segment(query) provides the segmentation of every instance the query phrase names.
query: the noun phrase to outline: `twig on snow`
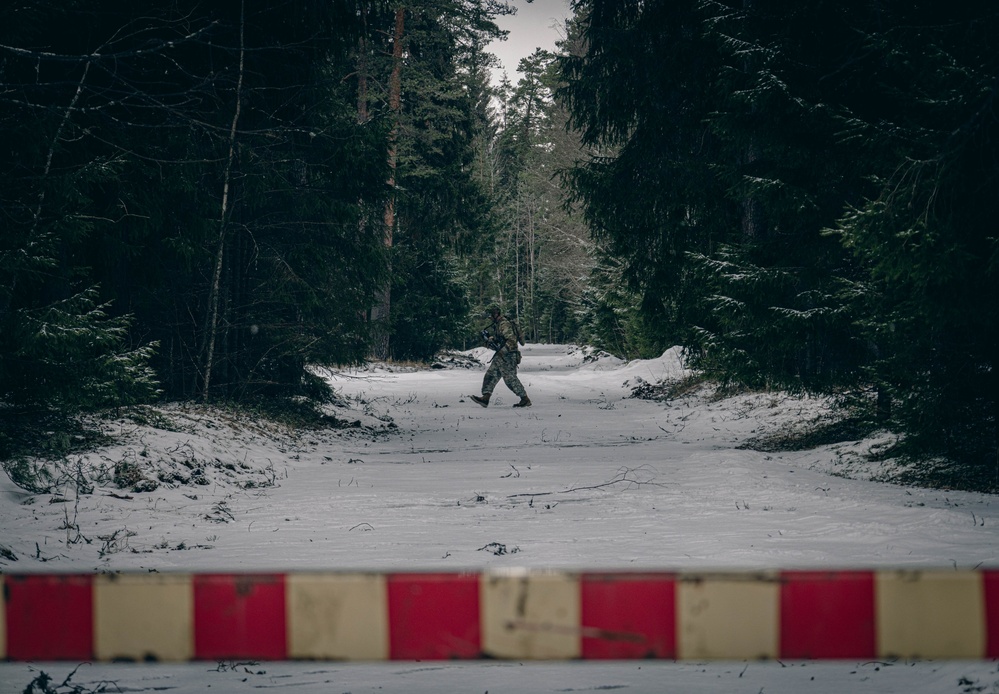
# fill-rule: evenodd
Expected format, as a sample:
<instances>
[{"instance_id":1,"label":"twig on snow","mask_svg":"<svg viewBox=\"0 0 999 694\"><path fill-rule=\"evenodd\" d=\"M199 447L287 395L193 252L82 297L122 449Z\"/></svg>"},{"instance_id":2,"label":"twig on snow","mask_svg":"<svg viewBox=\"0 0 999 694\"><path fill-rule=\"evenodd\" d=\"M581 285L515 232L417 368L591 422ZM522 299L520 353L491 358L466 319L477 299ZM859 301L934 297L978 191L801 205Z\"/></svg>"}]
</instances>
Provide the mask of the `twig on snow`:
<instances>
[{"instance_id":1,"label":"twig on snow","mask_svg":"<svg viewBox=\"0 0 999 694\"><path fill-rule=\"evenodd\" d=\"M552 492L533 492L508 495L507 498L528 497L545 496L606 488L623 483L636 486L652 485L655 486L666 486L663 484L652 481L653 478L645 480L638 479L633 476L636 471L646 468L648 466L643 466L639 468L621 468L616 476L612 479L606 482L594 485L590 485L574 487L565 490Z\"/></svg>"}]
</instances>

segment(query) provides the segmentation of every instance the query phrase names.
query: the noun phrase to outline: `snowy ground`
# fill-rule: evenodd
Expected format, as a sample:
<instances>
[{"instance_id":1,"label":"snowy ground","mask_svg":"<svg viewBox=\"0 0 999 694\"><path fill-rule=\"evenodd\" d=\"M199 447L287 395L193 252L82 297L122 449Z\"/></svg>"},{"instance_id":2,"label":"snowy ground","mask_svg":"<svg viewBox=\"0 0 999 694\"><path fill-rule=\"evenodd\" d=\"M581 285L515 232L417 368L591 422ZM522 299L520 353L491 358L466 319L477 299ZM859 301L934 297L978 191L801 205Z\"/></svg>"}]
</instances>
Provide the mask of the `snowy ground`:
<instances>
[{"instance_id":1,"label":"snowy ground","mask_svg":"<svg viewBox=\"0 0 999 694\"><path fill-rule=\"evenodd\" d=\"M763 453L737 448L749 438L828 413L824 403L780 395L741 396L720 401L694 395L664 403L629 398L635 386L684 376L676 354L628 364L568 347L529 345L520 372L535 407L513 410L514 396L501 384L487 410L467 398L479 390L484 366L419 369L377 367L329 375L346 403L336 413L356 426L300 435L231 414L170 406L143 423L125 418L113 424L120 441L88 456L72 456L51 493L32 497L0 475L0 570L8 572L390 570L470 570L510 567L577 569L925 568L999 566L999 505L995 496L903 487L874 481L886 471L870 467L859 454L878 441L854 442L794 453ZM628 692L999 692L999 669L995 662L641 663L204 663L164 665L83 664L66 687L57 688L77 663L0 663L0 694L22 691L42 671L52 676L54 691L206 691L237 692L272 688L311 692L566 692L617 690Z\"/></svg>"}]
</instances>

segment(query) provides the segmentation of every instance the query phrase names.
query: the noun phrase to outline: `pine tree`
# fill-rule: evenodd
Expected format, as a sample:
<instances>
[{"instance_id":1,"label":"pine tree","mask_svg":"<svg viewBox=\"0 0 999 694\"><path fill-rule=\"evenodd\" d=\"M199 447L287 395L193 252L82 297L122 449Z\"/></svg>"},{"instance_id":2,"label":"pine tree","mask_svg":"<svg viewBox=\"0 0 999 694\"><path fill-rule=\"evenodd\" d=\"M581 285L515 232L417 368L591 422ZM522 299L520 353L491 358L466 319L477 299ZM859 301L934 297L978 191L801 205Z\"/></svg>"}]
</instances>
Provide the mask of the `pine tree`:
<instances>
[{"instance_id":1,"label":"pine tree","mask_svg":"<svg viewBox=\"0 0 999 694\"><path fill-rule=\"evenodd\" d=\"M622 260L621 276L627 287L639 297L647 335L627 343L646 345L648 357L676 343L692 343L691 329L700 313L699 279L695 274L690 253L712 253L719 244L731 238L734 207L712 168L720 144L705 120L712 107L712 91L705 88L707 79L719 69L720 60L695 16L695 2L585 0L573 3L585 52L560 58L563 85L557 92L590 155L570 172L570 184L599 245L611 256Z\"/></svg>"},{"instance_id":2,"label":"pine tree","mask_svg":"<svg viewBox=\"0 0 999 694\"><path fill-rule=\"evenodd\" d=\"M922 3L883 9L858 28L866 52L852 74L862 90L877 97L866 101L846 101L837 116L846 140L869 162L873 193L850 209L837 224L837 233L868 269L867 280L857 286L854 298L866 317L861 326L876 355L868 375L893 401L892 422L907 435L903 449L919 456L940 456L959 467L946 483L996 487L996 452L999 448L999 407L997 365L999 338L999 311L992 297L999 296L995 223L999 186L999 136L995 108L999 62L992 40L999 28L999 11L982 3L962 6Z\"/></svg>"},{"instance_id":3,"label":"pine tree","mask_svg":"<svg viewBox=\"0 0 999 694\"><path fill-rule=\"evenodd\" d=\"M570 202L562 175L581 155L582 148L577 134L568 127L568 113L553 97L559 79L555 53L539 49L520 61L519 71L522 76L507 98L504 122L497 136L497 160L503 230L493 248L494 262L505 271L497 279L512 304L508 310L519 320L527 338L533 341L576 341L579 337L579 311L588 276L594 264L590 250L589 235L577 206Z\"/></svg>"},{"instance_id":4,"label":"pine tree","mask_svg":"<svg viewBox=\"0 0 999 694\"><path fill-rule=\"evenodd\" d=\"M405 59L400 74L400 109L398 113L392 237L391 336L387 352L394 358L427 360L444 347L460 345L467 330L470 285L461 271L463 257L473 246L475 237L491 229L491 204L476 165L478 134L484 126L481 115L487 63L483 47L499 32L492 18L507 9L501 4L471 0L437 0L405 6ZM390 75L393 66L382 53L380 69Z\"/></svg>"}]
</instances>

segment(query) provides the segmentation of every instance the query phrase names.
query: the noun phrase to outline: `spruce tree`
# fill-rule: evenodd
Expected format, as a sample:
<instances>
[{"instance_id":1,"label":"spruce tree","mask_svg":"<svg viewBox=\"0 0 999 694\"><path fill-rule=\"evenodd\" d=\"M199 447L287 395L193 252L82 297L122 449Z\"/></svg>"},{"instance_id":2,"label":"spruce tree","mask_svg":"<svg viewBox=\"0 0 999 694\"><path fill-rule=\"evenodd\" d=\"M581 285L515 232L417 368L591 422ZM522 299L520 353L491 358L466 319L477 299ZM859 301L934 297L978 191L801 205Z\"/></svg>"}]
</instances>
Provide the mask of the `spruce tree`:
<instances>
[{"instance_id":1,"label":"spruce tree","mask_svg":"<svg viewBox=\"0 0 999 694\"><path fill-rule=\"evenodd\" d=\"M852 74L861 89L875 97L863 102L845 100L837 115L844 137L866 161L874 192L843 215L836 228L843 243L863 262L868 274L853 295L864 318L860 324L876 355L868 375L892 400L891 420L905 435L903 450L920 457L938 456L958 467L947 472L946 483L997 487L996 452L999 448L999 406L997 366L999 338L999 275L997 271L996 202L999 198L999 132L995 110L999 59L993 47L999 26L999 10L981 3L961 6L923 3L889 6L858 27L864 50Z\"/></svg>"},{"instance_id":2,"label":"spruce tree","mask_svg":"<svg viewBox=\"0 0 999 694\"><path fill-rule=\"evenodd\" d=\"M589 144L602 149L572 174L575 189L610 253L624 260L624 276L640 294L642 322L663 325L709 373L736 383L858 395L904 438L905 449L921 456L941 456L962 468L965 484L994 484L996 439L995 302L981 301L996 294L994 214L996 196L995 53L990 44L999 12L979 4L957 8L931 2L906 5L859 0L845 3L795 3L778 0L685 3L588 1L575 3L587 42L586 54L563 62L568 85L562 92Z\"/></svg>"},{"instance_id":3,"label":"spruce tree","mask_svg":"<svg viewBox=\"0 0 999 694\"><path fill-rule=\"evenodd\" d=\"M107 85L107 60L136 58L135 51L107 40L92 44L79 30L79 16L96 16L85 3L41 3L25 6L9 6L0 12L0 80L5 86L0 101L0 205L4 210L0 224L0 375L0 405L70 414L81 410L128 404L151 397L158 387L147 366L154 343L135 339L129 331L131 316L101 299L102 278L93 276L85 261L86 250L98 236L102 218L96 213L101 191L120 171L119 162L89 136L93 94Z\"/></svg>"},{"instance_id":4,"label":"spruce tree","mask_svg":"<svg viewBox=\"0 0 999 694\"><path fill-rule=\"evenodd\" d=\"M639 298L647 335L627 342L646 345L645 357L657 354L674 343L692 343L691 328L699 314L699 284L690 253L709 253L732 236L733 205L712 169L720 143L704 119L713 106L705 81L718 72L720 60L695 16L695 2L585 0L573 3L585 52L560 58L563 85L557 94L571 114L571 126L579 131L590 155L569 174L573 191L600 246L623 263L620 277Z\"/></svg>"},{"instance_id":5,"label":"spruce tree","mask_svg":"<svg viewBox=\"0 0 999 694\"><path fill-rule=\"evenodd\" d=\"M841 293L845 283L856 281L857 275L841 245L822 231L834 222L851 199L855 200L865 190L856 159L837 141L837 128L828 105L844 87L840 77L860 43L851 25L861 10L852 3L793 3L780 0L755 0L751 2L705 3L699 12L700 23L721 60L718 70L707 78L713 89L715 106L704 117L720 145L712 168L729 206L729 234L713 253L697 255L698 276L702 282L703 314L696 322L699 364L741 384L819 391L854 382L866 355Z\"/></svg>"}]
</instances>

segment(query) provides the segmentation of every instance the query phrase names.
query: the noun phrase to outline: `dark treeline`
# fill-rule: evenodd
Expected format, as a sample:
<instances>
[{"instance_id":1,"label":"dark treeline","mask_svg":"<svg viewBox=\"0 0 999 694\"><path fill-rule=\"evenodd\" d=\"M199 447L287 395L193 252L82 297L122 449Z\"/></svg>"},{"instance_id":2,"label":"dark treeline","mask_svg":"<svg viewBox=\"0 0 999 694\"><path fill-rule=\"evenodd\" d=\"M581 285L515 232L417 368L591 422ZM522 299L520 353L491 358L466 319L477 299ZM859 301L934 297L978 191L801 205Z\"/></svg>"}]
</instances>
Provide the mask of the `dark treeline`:
<instances>
[{"instance_id":1,"label":"dark treeline","mask_svg":"<svg viewBox=\"0 0 999 694\"><path fill-rule=\"evenodd\" d=\"M2 18L0 193L4 210L0 271L0 340L3 398L14 403L78 406L117 404L148 396L151 383L172 397L235 396L271 388L301 387L304 363L362 359L365 348L363 311L385 266L377 211L384 198L384 133L358 124L356 87L346 77L354 71L354 49L362 28L350 3L310 2L113 2L41 2L7 7Z\"/></svg>"},{"instance_id":2,"label":"dark treeline","mask_svg":"<svg viewBox=\"0 0 999 694\"><path fill-rule=\"evenodd\" d=\"M685 346L693 365L729 385L839 394L879 424L903 433L907 450L957 463L982 485L999 480L996 201L999 197L995 96L999 71L999 11L989 3L745 0L576 0L557 53L538 51L520 63L522 78L491 86L489 42L500 35L494 20L517 5L499 0L323 0L255 2L43 0L0 8L0 396L5 412L75 411L166 398L211 400L324 394L308 366L352 364L371 357L427 361L442 349L471 347L482 308L500 302L532 341L586 342L626 357L657 355L675 343Z\"/></svg>"},{"instance_id":3,"label":"dark treeline","mask_svg":"<svg viewBox=\"0 0 999 694\"><path fill-rule=\"evenodd\" d=\"M630 319L605 323L604 340L636 353L683 343L697 366L733 384L861 395L882 422L904 433L910 450L960 463L984 484L999 485L997 425L999 358L996 203L999 198L999 128L995 101L999 66L999 10L991 3L741 0L581 0L574 4L587 51L562 61L565 85L561 93L593 156L571 172L571 184L607 254L638 298L636 311L608 291L606 312Z\"/></svg>"},{"instance_id":4,"label":"dark treeline","mask_svg":"<svg viewBox=\"0 0 999 694\"><path fill-rule=\"evenodd\" d=\"M125 404L149 398L157 389L170 398L243 398L260 394L315 394L319 383L308 376L307 364L355 364L380 348L382 357L427 358L467 332L470 293L455 258L478 251L480 233L494 223L484 189L471 173L488 90L486 43L499 34L492 18L509 8L491 0L428 0L406 4L355 0L256 3L248 1L86 2L41 1L0 8L0 204L3 208L0 256L0 399L11 406L72 409Z\"/></svg>"}]
</instances>

